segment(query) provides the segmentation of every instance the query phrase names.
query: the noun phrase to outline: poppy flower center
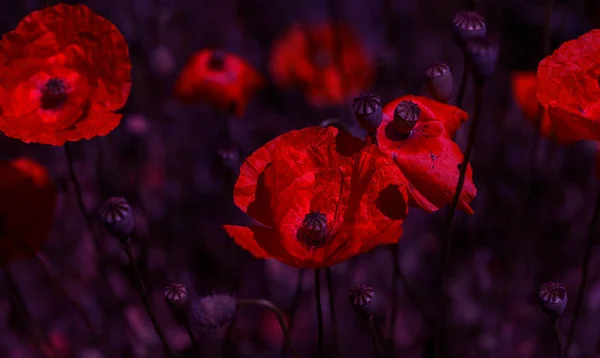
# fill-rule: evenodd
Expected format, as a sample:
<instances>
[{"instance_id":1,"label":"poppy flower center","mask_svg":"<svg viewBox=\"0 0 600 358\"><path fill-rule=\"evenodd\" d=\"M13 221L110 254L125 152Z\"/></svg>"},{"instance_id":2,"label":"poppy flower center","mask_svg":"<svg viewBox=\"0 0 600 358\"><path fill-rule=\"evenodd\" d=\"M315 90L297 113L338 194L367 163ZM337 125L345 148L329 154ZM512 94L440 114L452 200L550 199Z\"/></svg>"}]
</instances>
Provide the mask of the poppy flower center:
<instances>
[{"instance_id":1,"label":"poppy flower center","mask_svg":"<svg viewBox=\"0 0 600 358\"><path fill-rule=\"evenodd\" d=\"M56 110L62 108L67 99L67 87L65 83L62 79L58 78L50 78L41 90L41 108L47 110Z\"/></svg>"},{"instance_id":2,"label":"poppy flower center","mask_svg":"<svg viewBox=\"0 0 600 358\"><path fill-rule=\"evenodd\" d=\"M316 51L313 56L313 60L316 67L321 68L326 68L332 65L333 61L331 54L330 54L326 51Z\"/></svg>"},{"instance_id":3,"label":"poppy flower center","mask_svg":"<svg viewBox=\"0 0 600 358\"><path fill-rule=\"evenodd\" d=\"M319 246L326 242L330 235L330 232L327 227L327 216L319 211L314 212L312 211L304 217L300 228L297 233L297 237L299 241L312 247Z\"/></svg>"},{"instance_id":4,"label":"poppy flower center","mask_svg":"<svg viewBox=\"0 0 600 358\"><path fill-rule=\"evenodd\" d=\"M214 71L220 71L224 69L225 59L225 53L223 53L223 52L218 50L213 52L208 62L208 68Z\"/></svg>"},{"instance_id":5,"label":"poppy flower center","mask_svg":"<svg viewBox=\"0 0 600 358\"><path fill-rule=\"evenodd\" d=\"M408 100L402 100L397 106L394 111L394 115L392 123L396 129L403 139L408 138L412 132L412 131L421 115L421 110L419 106L412 101Z\"/></svg>"}]
</instances>

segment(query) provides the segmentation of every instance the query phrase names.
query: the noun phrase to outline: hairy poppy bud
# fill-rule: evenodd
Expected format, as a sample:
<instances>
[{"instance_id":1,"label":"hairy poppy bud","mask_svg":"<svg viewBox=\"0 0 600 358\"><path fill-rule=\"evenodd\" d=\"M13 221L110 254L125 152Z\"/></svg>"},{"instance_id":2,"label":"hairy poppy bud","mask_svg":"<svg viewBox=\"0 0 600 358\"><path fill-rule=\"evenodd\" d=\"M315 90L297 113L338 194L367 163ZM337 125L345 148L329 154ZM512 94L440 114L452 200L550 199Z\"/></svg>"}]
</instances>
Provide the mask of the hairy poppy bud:
<instances>
[{"instance_id":1,"label":"hairy poppy bud","mask_svg":"<svg viewBox=\"0 0 600 358\"><path fill-rule=\"evenodd\" d=\"M224 294L206 296L194 302L193 303L190 311L193 321L201 328L205 330L215 330L221 327L228 325L232 322L236 312L236 299L230 295Z\"/></svg>"},{"instance_id":2,"label":"hairy poppy bud","mask_svg":"<svg viewBox=\"0 0 600 358\"><path fill-rule=\"evenodd\" d=\"M120 240L125 240L129 238L133 232L134 228L134 217L132 208L124 198L120 197L112 197L105 201L98 211L98 214L100 218L104 223L107 230L111 235Z\"/></svg>"},{"instance_id":3,"label":"hairy poppy bud","mask_svg":"<svg viewBox=\"0 0 600 358\"><path fill-rule=\"evenodd\" d=\"M449 65L443 62L436 62L425 71L426 83L428 91L435 100L442 103L448 103L452 96L453 92L453 77Z\"/></svg>"},{"instance_id":4,"label":"hairy poppy bud","mask_svg":"<svg viewBox=\"0 0 600 358\"><path fill-rule=\"evenodd\" d=\"M567 302L567 292L565 287L561 283L554 281L550 281L542 284L539 290L539 295L540 305L543 311L552 319L556 319L563 313L566 308Z\"/></svg>"},{"instance_id":5,"label":"hairy poppy bud","mask_svg":"<svg viewBox=\"0 0 600 358\"><path fill-rule=\"evenodd\" d=\"M360 312L371 313L371 302L374 297L374 291L372 287L363 284L355 286L350 289L348 297L353 308Z\"/></svg>"},{"instance_id":6,"label":"hairy poppy bud","mask_svg":"<svg viewBox=\"0 0 600 358\"><path fill-rule=\"evenodd\" d=\"M187 289L183 284L176 282L169 284L165 287L164 292L165 298L168 304L174 306L180 306L184 305L187 301Z\"/></svg>"},{"instance_id":7,"label":"hairy poppy bud","mask_svg":"<svg viewBox=\"0 0 600 358\"><path fill-rule=\"evenodd\" d=\"M482 15L475 11L461 10L456 13L453 18L453 31L455 39L460 46L464 46L469 41L475 38L481 37L486 35L487 28L485 19Z\"/></svg>"},{"instance_id":8,"label":"hairy poppy bud","mask_svg":"<svg viewBox=\"0 0 600 358\"><path fill-rule=\"evenodd\" d=\"M377 129L381 124L382 120L382 109L380 97L374 94L361 94L353 100L353 109L360 126L369 133L375 133Z\"/></svg>"},{"instance_id":9,"label":"hairy poppy bud","mask_svg":"<svg viewBox=\"0 0 600 358\"><path fill-rule=\"evenodd\" d=\"M483 37L470 40L466 46L466 51L471 63L473 74L476 81L481 81L487 79L495 71L499 55L499 44L487 37Z\"/></svg>"},{"instance_id":10,"label":"hairy poppy bud","mask_svg":"<svg viewBox=\"0 0 600 358\"><path fill-rule=\"evenodd\" d=\"M416 124L421 114L421 110L419 106L412 101L408 100L402 100L397 106L394 111L393 124L397 131L405 138L409 136L412 130Z\"/></svg>"}]
</instances>

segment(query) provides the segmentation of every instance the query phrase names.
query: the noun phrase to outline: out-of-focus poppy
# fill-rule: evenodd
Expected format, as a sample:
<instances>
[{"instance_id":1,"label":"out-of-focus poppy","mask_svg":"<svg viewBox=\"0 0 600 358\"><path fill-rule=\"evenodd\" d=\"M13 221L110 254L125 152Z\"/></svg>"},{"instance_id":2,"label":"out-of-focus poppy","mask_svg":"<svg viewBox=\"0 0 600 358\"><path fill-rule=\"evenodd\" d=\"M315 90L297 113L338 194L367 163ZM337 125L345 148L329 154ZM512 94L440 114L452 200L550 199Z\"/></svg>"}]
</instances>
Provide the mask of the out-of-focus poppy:
<instances>
[{"instance_id":1,"label":"out-of-focus poppy","mask_svg":"<svg viewBox=\"0 0 600 358\"><path fill-rule=\"evenodd\" d=\"M5 265L18 259L28 257L40 249L49 235L51 229L56 202L57 190L50 178L46 169L39 164L27 158L21 158L11 161L0 161L0 219L0 265Z\"/></svg>"},{"instance_id":2,"label":"out-of-focus poppy","mask_svg":"<svg viewBox=\"0 0 600 358\"><path fill-rule=\"evenodd\" d=\"M350 27L343 25L320 24L312 26L306 25L295 25L276 42L273 48L270 61L270 69L275 82L282 87L300 86L306 93L307 99L312 105L318 106L337 105L357 95L368 87L372 83L374 72L374 66L373 61L357 36Z\"/></svg>"},{"instance_id":3,"label":"out-of-focus poppy","mask_svg":"<svg viewBox=\"0 0 600 358\"><path fill-rule=\"evenodd\" d=\"M239 117L243 115L248 104L253 94L264 85L264 79L251 65L237 55L219 50L206 49L198 52L193 55L182 71L176 83L175 92L179 99L186 103L192 103L198 101L207 103L218 109L232 113Z\"/></svg>"},{"instance_id":4,"label":"out-of-focus poppy","mask_svg":"<svg viewBox=\"0 0 600 358\"><path fill-rule=\"evenodd\" d=\"M408 189L410 205L420 208L428 212L433 212L452 202L459 178L459 168L464 158L460 148L451 139L464 121L468 119L468 114L457 107L445 104L424 97L408 95L395 100L383 107L383 119L376 135L379 147L391 157L409 181ZM476 189L472 180L472 170L468 165L465 182L457 208L470 214L474 213L469 204L476 195Z\"/></svg>"},{"instance_id":5,"label":"out-of-focus poppy","mask_svg":"<svg viewBox=\"0 0 600 358\"><path fill-rule=\"evenodd\" d=\"M36 142L60 146L67 141L76 141L109 134L120 122L122 115L113 112L124 106L131 88L131 64L126 41L114 24L95 13L85 5L58 4L29 14L20 22L15 30L5 34L0 42L0 130L10 137L18 138L25 142Z\"/></svg>"},{"instance_id":6,"label":"out-of-focus poppy","mask_svg":"<svg viewBox=\"0 0 600 358\"><path fill-rule=\"evenodd\" d=\"M368 145L335 128L310 127L283 134L260 148L247 158L241 169L234 191L234 200L237 206L259 223L248 227L224 225L226 232L235 239L236 243L258 258L274 258L291 266L303 268L318 268L331 266L368 251L379 245L397 242L402 233L402 224L408 210L407 205L406 179L386 154L373 145Z\"/></svg>"},{"instance_id":7,"label":"out-of-focus poppy","mask_svg":"<svg viewBox=\"0 0 600 358\"><path fill-rule=\"evenodd\" d=\"M537 74L538 85L537 90L537 96L540 103L547 112L554 131L563 139L571 141L584 140L600 140L600 89L599 85L600 73L600 30L592 30L577 39L563 43L554 53L541 61L538 67Z\"/></svg>"}]
</instances>

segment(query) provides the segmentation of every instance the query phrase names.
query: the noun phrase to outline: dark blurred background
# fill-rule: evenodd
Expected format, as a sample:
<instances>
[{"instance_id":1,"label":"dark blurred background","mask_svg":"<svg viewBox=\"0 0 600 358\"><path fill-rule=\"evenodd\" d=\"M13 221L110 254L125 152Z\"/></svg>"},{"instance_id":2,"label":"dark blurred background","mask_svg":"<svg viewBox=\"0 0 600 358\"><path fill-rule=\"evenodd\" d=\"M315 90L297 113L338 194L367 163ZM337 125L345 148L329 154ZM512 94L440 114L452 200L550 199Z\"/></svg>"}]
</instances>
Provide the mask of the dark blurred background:
<instances>
[{"instance_id":1,"label":"dark blurred background","mask_svg":"<svg viewBox=\"0 0 600 358\"><path fill-rule=\"evenodd\" d=\"M303 357L313 357L316 350L316 321L312 270L304 272L273 261L255 260L224 234L221 224L250 222L232 202L232 182L238 174L217 153L232 149L221 136L218 112L205 105L183 107L173 96L172 88L180 70L195 51L208 47L225 49L239 54L269 79L267 64L272 42L293 23L317 23L331 17L324 0L92 0L67 2L84 4L116 24L129 42L133 66L133 88L120 126L106 137L74 143L75 167L82 183L86 206L93 211L109 196L125 196L136 209L135 251L159 319L174 350L183 357L197 357L183 328L177 324L164 301L163 287L174 280L186 284L191 301L211 292L231 293L241 298L267 298L281 307L294 322L292 339ZM540 138L534 160L530 160L535 130L516 105L510 91L510 72L535 68L542 57L546 0L481 0L476 7L488 20L488 32L502 41L499 68L485 89L483 114L472 160L477 193L473 217L458 213L449 280L448 357L541 358L556 356L550 324L537 305L537 287L550 278L564 283L573 302L580 282L581 264L598 186L593 174L595 144L582 142L565 148ZM25 143L0 135L0 160L26 155L47 165L61 192L53 233L42 253L70 295L79 301L96 326L108 334L110 346L121 355L103 355L71 305L48 281L37 259L19 261L10 265L33 321L42 334L49 357L162 357L160 344L131 281L129 269L118 242L98 226L107 257L106 273L110 288L101 283L98 255L76 204L62 148ZM370 91L380 94L385 102L406 94L427 95L422 71L433 61L448 61L457 80L462 70L462 54L451 38L452 14L468 5L457 0L377 0L336 0L336 17L354 27L379 65L379 75ZM271 82L252 99L244 118L230 121L233 143L240 149L239 162L267 141L289 130L319 124L325 118L336 117L355 127L347 108L311 109L300 91L279 91ZM389 342L392 258L386 247L332 268L343 357L375 357L369 333L347 301L348 288L361 282L372 286L384 309L377 318L383 340ZM431 214L414 209L410 213L399 249L400 265L421 305L431 312L437 303L441 227L446 210ZM229 332L196 332L204 357L279 357L283 340L275 318L265 310L243 309ZM596 249L592 252L591 273L570 357L600 357L600 258ZM430 357L431 331L400 285L394 344L397 358ZM553 7L552 48L591 29L600 16L598 0L556 0ZM39 356L16 318L3 285L0 291L0 357L14 358ZM43 6L43 0L0 0L0 34L11 30L28 13ZM564 334L571 320L572 304L560 319ZM472 113L472 84L468 87L464 109ZM328 306L324 303L327 341L331 342ZM464 149L468 122L456 138ZM389 28L394 38L385 38Z\"/></svg>"}]
</instances>

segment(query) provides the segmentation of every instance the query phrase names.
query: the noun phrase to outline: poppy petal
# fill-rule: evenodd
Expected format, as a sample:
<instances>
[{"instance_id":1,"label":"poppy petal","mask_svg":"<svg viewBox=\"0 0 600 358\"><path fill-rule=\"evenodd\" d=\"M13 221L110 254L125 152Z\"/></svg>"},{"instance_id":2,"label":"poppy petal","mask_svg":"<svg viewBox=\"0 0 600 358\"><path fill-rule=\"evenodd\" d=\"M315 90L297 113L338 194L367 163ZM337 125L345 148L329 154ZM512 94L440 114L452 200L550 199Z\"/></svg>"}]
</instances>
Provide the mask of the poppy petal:
<instances>
[{"instance_id":1,"label":"poppy petal","mask_svg":"<svg viewBox=\"0 0 600 358\"><path fill-rule=\"evenodd\" d=\"M251 227L238 226L232 225L223 225L223 227L229 236L230 236L235 240L236 244L243 248L257 258L262 259L270 258L271 256L263 248L259 246L255 237L255 231L253 231ZM266 242L268 239L263 238Z\"/></svg>"},{"instance_id":2,"label":"poppy petal","mask_svg":"<svg viewBox=\"0 0 600 358\"><path fill-rule=\"evenodd\" d=\"M535 71L522 71L511 74L511 85L514 98L516 102L528 119L533 120L537 119L540 113L541 108L537 96L537 79Z\"/></svg>"}]
</instances>

